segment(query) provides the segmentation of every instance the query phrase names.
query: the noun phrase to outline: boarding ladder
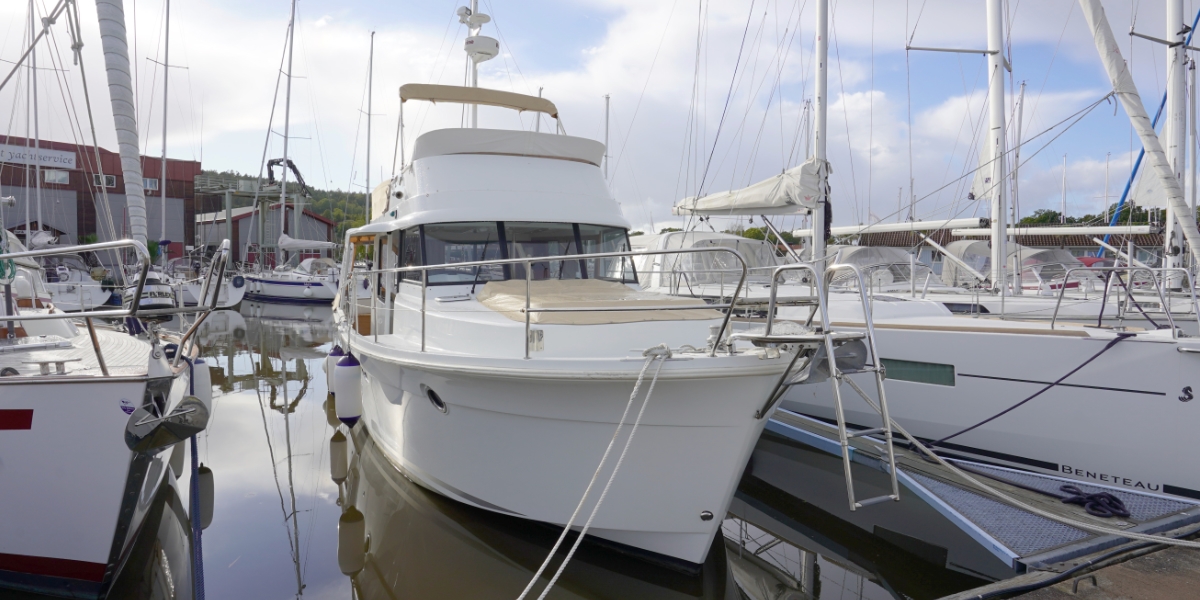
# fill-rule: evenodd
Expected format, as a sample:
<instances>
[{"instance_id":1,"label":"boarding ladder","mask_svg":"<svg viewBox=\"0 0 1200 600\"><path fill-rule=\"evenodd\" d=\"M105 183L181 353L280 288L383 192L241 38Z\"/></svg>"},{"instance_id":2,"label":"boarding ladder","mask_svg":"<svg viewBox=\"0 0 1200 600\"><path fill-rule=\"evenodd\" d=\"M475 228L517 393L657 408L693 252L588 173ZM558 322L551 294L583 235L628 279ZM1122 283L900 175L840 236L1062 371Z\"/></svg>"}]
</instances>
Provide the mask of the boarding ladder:
<instances>
[{"instance_id":1,"label":"boarding ladder","mask_svg":"<svg viewBox=\"0 0 1200 600\"><path fill-rule=\"evenodd\" d=\"M797 359L784 375L755 418L766 418L788 389L797 385L818 383L827 379L831 383L850 511L888 501L898 501L900 497L896 470L892 428L885 393L885 369L878 354L869 299L865 293L860 294L864 321L863 329L832 326L828 313L829 287L835 274L848 270L857 278L860 290L866 289L861 271L853 264L833 264L826 269L822 279L812 264L794 263L773 269L769 300L751 299L738 300L734 307L740 309L766 309L766 330L731 334L730 340L742 339L767 348L796 347ZM886 456L885 472L889 473L891 493L859 500L856 496L851 466L853 455L850 439L867 437L882 446L880 456ZM881 416L880 427L849 432L846 424L843 400L843 385L848 386ZM781 299L777 295L780 276L789 271L807 271L812 274L811 283L814 293L809 296ZM779 306L809 306L810 312L800 332L776 325L776 312ZM874 379L879 402L874 402L851 376L869 372Z\"/></svg>"}]
</instances>

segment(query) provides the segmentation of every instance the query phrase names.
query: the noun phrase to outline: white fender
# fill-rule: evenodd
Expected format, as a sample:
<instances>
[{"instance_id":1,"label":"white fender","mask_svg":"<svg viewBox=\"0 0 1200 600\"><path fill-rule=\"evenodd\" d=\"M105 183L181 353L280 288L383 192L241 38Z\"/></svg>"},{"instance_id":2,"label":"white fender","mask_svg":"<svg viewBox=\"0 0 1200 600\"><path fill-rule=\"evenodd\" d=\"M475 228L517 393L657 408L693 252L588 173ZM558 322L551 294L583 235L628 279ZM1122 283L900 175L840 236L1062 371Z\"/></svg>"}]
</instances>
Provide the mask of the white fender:
<instances>
[{"instance_id":1,"label":"white fender","mask_svg":"<svg viewBox=\"0 0 1200 600\"><path fill-rule=\"evenodd\" d=\"M339 484L346 480L348 472L348 456L347 437L338 429L330 439L330 463L331 477L334 482Z\"/></svg>"},{"instance_id":2,"label":"white fender","mask_svg":"<svg viewBox=\"0 0 1200 600\"><path fill-rule=\"evenodd\" d=\"M192 371L194 379L192 384L193 390L193 394L201 400L209 411L210 419L212 418L213 408L213 399L211 375L209 368L203 358L197 358L193 363Z\"/></svg>"},{"instance_id":3,"label":"white fender","mask_svg":"<svg viewBox=\"0 0 1200 600\"><path fill-rule=\"evenodd\" d=\"M365 565L366 553L366 531L364 515L351 505L339 518L338 531L338 564L342 573L348 576L359 573Z\"/></svg>"},{"instance_id":4,"label":"white fender","mask_svg":"<svg viewBox=\"0 0 1200 600\"><path fill-rule=\"evenodd\" d=\"M212 470L202 464L198 469L199 504L200 512L200 525L202 529L206 529L211 523L213 519L213 512L215 496L214 480Z\"/></svg>"},{"instance_id":5,"label":"white fender","mask_svg":"<svg viewBox=\"0 0 1200 600\"><path fill-rule=\"evenodd\" d=\"M177 442L174 446L170 456L169 463L172 472L177 479L182 475L186 453L185 446L187 442Z\"/></svg>"},{"instance_id":6,"label":"white fender","mask_svg":"<svg viewBox=\"0 0 1200 600\"><path fill-rule=\"evenodd\" d=\"M345 355L344 351L341 349L340 345L335 344L328 354L325 361L324 368L328 379L327 383L329 388L330 393L334 393L332 382L332 378L337 362L341 360Z\"/></svg>"},{"instance_id":7,"label":"white fender","mask_svg":"<svg viewBox=\"0 0 1200 600\"><path fill-rule=\"evenodd\" d=\"M334 375L335 405L338 419L352 428L361 415L362 402L361 397L361 380L362 374L360 364L351 352L349 353L337 363Z\"/></svg>"}]
</instances>

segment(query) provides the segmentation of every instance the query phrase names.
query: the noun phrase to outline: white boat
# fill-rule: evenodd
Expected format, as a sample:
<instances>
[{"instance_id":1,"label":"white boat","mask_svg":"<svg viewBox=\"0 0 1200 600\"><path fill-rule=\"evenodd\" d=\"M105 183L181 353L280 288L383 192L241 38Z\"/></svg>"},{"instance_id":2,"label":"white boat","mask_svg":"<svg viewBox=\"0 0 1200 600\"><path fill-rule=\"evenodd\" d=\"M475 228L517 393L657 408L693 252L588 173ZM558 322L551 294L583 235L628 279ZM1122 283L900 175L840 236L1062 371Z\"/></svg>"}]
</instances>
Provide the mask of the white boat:
<instances>
[{"instance_id":1,"label":"white boat","mask_svg":"<svg viewBox=\"0 0 1200 600\"><path fill-rule=\"evenodd\" d=\"M192 390L189 359L196 354L187 334L181 337L160 330L102 325L98 318L115 317L136 320L137 311L123 310L67 314L52 308L24 307L16 285L9 299L0 287L0 323L13 323L15 338L0 337L0 442L0 455L5 457L0 474L0 503L6 514L0 521L0 588L79 597L104 598L120 571L164 477L170 477L165 449L203 429L208 419L207 404L189 394L206 397L205 390ZM40 282L39 266L28 259L61 250L18 251L3 257L16 260L27 282ZM144 246L127 240L60 249L66 251L134 249L146 265L150 258ZM88 326L76 325L71 318L83 317ZM182 346L185 355L175 358Z\"/></svg>"},{"instance_id":2,"label":"white boat","mask_svg":"<svg viewBox=\"0 0 1200 600\"><path fill-rule=\"evenodd\" d=\"M52 256L43 265L45 280L45 286L51 297L56 308L69 312L94 309L109 304L114 293L102 283L107 270L102 268L89 267L79 255Z\"/></svg>"},{"instance_id":3,"label":"white boat","mask_svg":"<svg viewBox=\"0 0 1200 600\"><path fill-rule=\"evenodd\" d=\"M175 284L159 270L152 268L146 275L138 303L141 310L157 310L175 308L181 305L179 296L180 292ZM122 294L122 303L128 308L133 302L138 285L134 283L126 286Z\"/></svg>"},{"instance_id":4,"label":"white boat","mask_svg":"<svg viewBox=\"0 0 1200 600\"><path fill-rule=\"evenodd\" d=\"M216 305L218 309L236 309L241 303L246 293L246 279L242 274L232 273L226 275L220 287ZM182 298L184 306L194 306L202 303L199 299L203 286L203 281L199 279L190 279L181 283L182 289Z\"/></svg>"},{"instance_id":5,"label":"white boat","mask_svg":"<svg viewBox=\"0 0 1200 600\"><path fill-rule=\"evenodd\" d=\"M244 274L246 285L245 299L267 302L331 304L338 291L339 283L338 265L331 259L325 258L306 258L294 266L283 266L269 271L251 272Z\"/></svg>"},{"instance_id":6,"label":"white boat","mask_svg":"<svg viewBox=\"0 0 1200 600\"><path fill-rule=\"evenodd\" d=\"M379 293L353 302L346 293L335 307L340 346L361 361L362 422L388 458L410 478L429 489L475 507L558 525L567 524L594 472L600 481L582 506L583 516L594 508L598 489L612 472L616 452L597 470L619 422L626 423L615 443L620 450L636 414L621 415L641 374L658 376L633 443L588 531L590 535L694 565L705 559L747 459L773 405L768 399L788 368L790 354L737 347L719 352L711 344L723 336L728 319L702 302L640 291L630 260L626 223L600 172L603 144L565 135L470 128L431 131L417 138L412 160L387 187L390 206L370 224L348 232L344 281L355 281L362 272L352 269L353 246L372 248ZM558 114L549 100L492 90L411 84L402 87L401 98L486 104ZM671 358L644 372L648 358L669 346ZM336 381L358 378L337 367ZM338 405L352 400L339 388Z\"/></svg>"}]
</instances>

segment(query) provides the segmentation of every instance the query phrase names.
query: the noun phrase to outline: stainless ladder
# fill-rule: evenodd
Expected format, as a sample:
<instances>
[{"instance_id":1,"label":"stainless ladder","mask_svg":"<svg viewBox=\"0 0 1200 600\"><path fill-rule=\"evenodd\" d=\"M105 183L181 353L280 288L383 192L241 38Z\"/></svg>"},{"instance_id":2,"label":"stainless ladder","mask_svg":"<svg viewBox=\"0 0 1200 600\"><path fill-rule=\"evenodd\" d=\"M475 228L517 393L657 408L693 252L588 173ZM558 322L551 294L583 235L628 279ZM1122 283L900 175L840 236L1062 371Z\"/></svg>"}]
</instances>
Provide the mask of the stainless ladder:
<instances>
[{"instance_id":1,"label":"stainless ladder","mask_svg":"<svg viewBox=\"0 0 1200 600\"><path fill-rule=\"evenodd\" d=\"M888 501L900 501L899 485L896 473L892 426L887 404L884 382L886 372L877 351L872 316L862 274L857 266L848 264L831 264L819 278L814 266L803 263L795 263L775 268L772 279L771 294L768 305L766 331L762 334L733 334L733 338L747 339L757 344L799 344L813 349L798 372L788 369L756 418L765 418L790 386L820 382L822 375L827 376L831 383L850 511ZM791 270L805 270L811 272L816 294L807 302L794 300L789 304L810 306L810 311L806 324L810 331L798 335L776 334L772 331L775 319L778 275ZM852 471L852 439L882 434L882 443L886 462L883 466L890 479L891 493L859 500L856 496ZM858 280L865 327L863 331L835 331L830 321L828 311L829 288L835 273L850 269ZM880 427L854 431L847 429L842 384L847 385L881 416ZM875 402L850 376L862 373L872 373L879 401ZM857 344L863 353L844 369L838 365L838 349L853 348ZM811 327L818 316L820 320L819 328ZM843 352L843 361L855 355ZM819 372L823 365L827 373Z\"/></svg>"}]
</instances>

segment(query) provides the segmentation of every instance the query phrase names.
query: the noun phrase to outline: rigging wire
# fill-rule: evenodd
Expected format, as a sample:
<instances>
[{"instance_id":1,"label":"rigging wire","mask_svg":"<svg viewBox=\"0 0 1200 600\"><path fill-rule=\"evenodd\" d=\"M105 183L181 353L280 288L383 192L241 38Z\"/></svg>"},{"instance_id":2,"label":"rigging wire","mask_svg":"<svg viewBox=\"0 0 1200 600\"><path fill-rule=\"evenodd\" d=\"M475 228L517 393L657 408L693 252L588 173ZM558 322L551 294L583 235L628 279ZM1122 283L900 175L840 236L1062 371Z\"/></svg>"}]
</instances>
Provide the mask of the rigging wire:
<instances>
[{"instance_id":1,"label":"rigging wire","mask_svg":"<svg viewBox=\"0 0 1200 600\"><path fill-rule=\"evenodd\" d=\"M846 140L848 153L848 160L850 168L850 179L852 194L852 202L855 212L859 214L861 223L861 207L857 189L857 178L855 173L854 154L851 142L851 135L848 114L848 106L844 83L844 78L840 58L840 49L837 32L836 23L837 4L835 1L830 12L830 38L834 45L835 55L838 66L838 78L841 94L840 101L842 105L845 125L847 136Z\"/></svg>"}]
</instances>

